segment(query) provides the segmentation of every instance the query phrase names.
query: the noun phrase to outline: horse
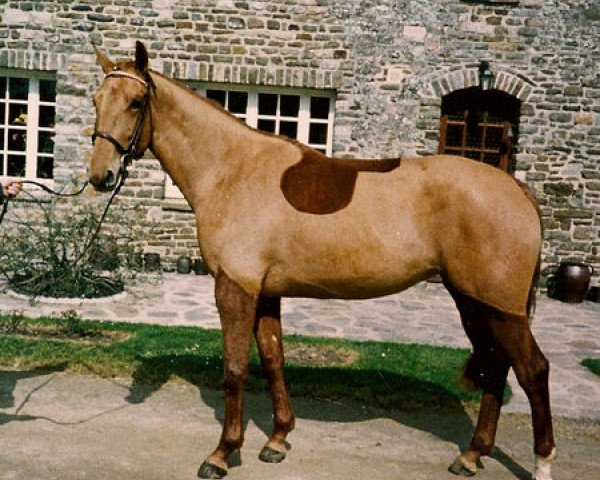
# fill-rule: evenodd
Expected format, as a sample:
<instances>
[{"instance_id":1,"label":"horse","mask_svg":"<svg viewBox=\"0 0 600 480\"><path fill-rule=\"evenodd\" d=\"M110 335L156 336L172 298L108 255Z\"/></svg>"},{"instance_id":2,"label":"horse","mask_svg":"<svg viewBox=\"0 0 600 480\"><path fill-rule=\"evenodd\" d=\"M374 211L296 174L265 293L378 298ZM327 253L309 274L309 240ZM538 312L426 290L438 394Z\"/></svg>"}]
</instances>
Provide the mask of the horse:
<instances>
[{"instance_id":1,"label":"horse","mask_svg":"<svg viewBox=\"0 0 600 480\"><path fill-rule=\"evenodd\" d=\"M258 457L265 462L280 463L287 454L286 436L294 428L295 418L285 382L281 318L281 297L364 299L396 293L439 273L456 304L473 351L463 372L465 381L483 390L480 411L470 446L448 467L452 473L468 476L475 475L480 458L492 452L508 371L512 367L530 402L534 435L535 480L551 480L550 466L555 454L548 385L549 364L532 335L530 324L540 270L542 228L539 207L528 188L501 170L462 157L442 155L380 160L332 158L288 138L254 130L216 104L169 78L149 68L146 46L137 41L134 60L114 62L95 46L96 58L106 76L93 98L96 111L95 142L88 168L89 181L98 191L110 191L125 178L126 165L149 149L182 192L194 212L200 253L209 271L215 278L215 297L222 329L224 356L224 421L219 443L198 469L199 478L221 478L227 474L229 456L243 445L243 389L248 376L248 360L253 336L257 344L262 366L269 383L273 412L273 430Z\"/></svg>"}]
</instances>

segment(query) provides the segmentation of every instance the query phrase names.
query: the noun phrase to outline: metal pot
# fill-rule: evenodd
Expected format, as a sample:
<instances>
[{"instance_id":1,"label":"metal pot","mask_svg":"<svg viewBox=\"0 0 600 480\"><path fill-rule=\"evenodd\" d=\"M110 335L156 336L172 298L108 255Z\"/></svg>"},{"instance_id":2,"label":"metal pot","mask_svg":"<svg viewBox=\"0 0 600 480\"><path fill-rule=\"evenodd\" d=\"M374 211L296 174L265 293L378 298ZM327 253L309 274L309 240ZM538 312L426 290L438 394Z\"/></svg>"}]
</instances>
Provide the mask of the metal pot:
<instances>
[{"instance_id":1,"label":"metal pot","mask_svg":"<svg viewBox=\"0 0 600 480\"><path fill-rule=\"evenodd\" d=\"M160 253L144 253L144 266L147 271L156 271L160 269Z\"/></svg>"},{"instance_id":2,"label":"metal pot","mask_svg":"<svg viewBox=\"0 0 600 480\"><path fill-rule=\"evenodd\" d=\"M594 270L590 265L576 262L562 262L559 266L554 276L549 281L548 287L550 296L567 303L580 303L585 299Z\"/></svg>"},{"instance_id":3,"label":"metal pot","mask_svg":"<svg viewBox=\"0 0 600 480\"><path fill-rule=\"evenodd\" d=\"M190 257L186 256L182 256L178 258L176 267L177 273L182 274L188 274L191 272L192 268L192 261Z\"/></svg>"}]
</instances>

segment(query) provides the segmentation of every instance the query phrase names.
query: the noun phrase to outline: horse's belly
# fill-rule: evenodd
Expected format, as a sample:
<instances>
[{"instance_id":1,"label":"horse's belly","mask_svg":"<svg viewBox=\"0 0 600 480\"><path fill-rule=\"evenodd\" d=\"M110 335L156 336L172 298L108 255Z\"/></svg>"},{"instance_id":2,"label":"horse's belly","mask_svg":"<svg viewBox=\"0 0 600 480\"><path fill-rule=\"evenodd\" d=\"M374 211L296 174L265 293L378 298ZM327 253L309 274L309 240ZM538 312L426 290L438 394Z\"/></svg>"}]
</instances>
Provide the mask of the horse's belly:
<instances>
[{"instance_id":1,"label":"horse's belly","mask_svg":"<svg viewBox=\"0 0 600 480\"><path fill-rule=\"evenodd\" d=\"M307 268L306 263L302 269L288 268L284 269L274 268L270 270L263 283L263 293L270 296L306 297L315 298L363 299L383 296L399 292L406 289L436 273L436 269L425 264L421 265L413 264L409 269L398 265L398 269L390 268L382 268L376 271L369 269L362 271L338 269L330 270L319 268Z\"/></svg>"}]
</instances>

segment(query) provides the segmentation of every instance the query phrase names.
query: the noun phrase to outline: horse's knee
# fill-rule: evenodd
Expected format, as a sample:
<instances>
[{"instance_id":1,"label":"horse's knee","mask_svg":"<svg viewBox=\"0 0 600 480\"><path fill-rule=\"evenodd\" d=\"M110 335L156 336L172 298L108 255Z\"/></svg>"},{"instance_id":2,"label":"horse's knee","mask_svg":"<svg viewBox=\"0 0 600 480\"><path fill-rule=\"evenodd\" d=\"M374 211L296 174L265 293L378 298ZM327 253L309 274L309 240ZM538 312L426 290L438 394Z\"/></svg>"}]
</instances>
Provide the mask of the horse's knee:
<instances>
[{"instance_id":1,"label":"horse's knee","mask_svg":"<svg viewBox=\"0 0 600 480\"><path fill-rule=\"evenodd\" d=\"M247 368L238 368L227 366L224 372L223 388L226 394L233 394L240 393L243 389L248 379L249 375Z\"/></svg>"}]
</instances>

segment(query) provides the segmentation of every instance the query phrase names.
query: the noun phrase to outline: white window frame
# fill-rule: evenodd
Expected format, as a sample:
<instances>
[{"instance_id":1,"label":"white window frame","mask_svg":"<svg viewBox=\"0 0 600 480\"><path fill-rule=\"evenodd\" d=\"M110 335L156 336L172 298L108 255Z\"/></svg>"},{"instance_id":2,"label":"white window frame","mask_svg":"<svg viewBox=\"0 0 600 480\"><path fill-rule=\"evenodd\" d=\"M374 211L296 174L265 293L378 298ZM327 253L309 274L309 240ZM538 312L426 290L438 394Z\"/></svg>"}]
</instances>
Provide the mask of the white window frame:
<instances>
[{"instance_id":1,"label":"white window frame","mask_svg":"<svg viewBox=\"0 0 600 480\"><path fill-rule=\"evenodd\" d=\"M335 92L331 90L321 90L259 86L260 87L206 82L185 82L191 88L205 97L207 90L218 90L226 92L242 92L248 94L248 101L245 113L232 113L252 127L257 128L259 120L274 120L278 125L280 121L290 121L297 122L298 127L296 139L300 142L313 148L323 150L326 155L331 156L333 147L333 130L335 111ZM258 113L258 100L259 94L293 95L300 97L298 117L288 117L281 115L279 104L275 115L266 115ZM311 97L323 97L329 99L330 104L327 118L310 118L310 103ZM326 144L309 144L310 123L327 125L327 135ZM183 195L168 175L166 175L165 188L165 198L183 198Z\"/></svg>"},{"instance_id":2,"label":"white window frame","mask_svg":"<svg viewBox=\"0 0 600 480\"><path fill-rule=\"evenodd\" d=\"M0 118L0 124L3 128L4 146L0 151L4 156L4 163L0 172L4 172L3 176L10 178L37 180L49 184L53 184L53 179L37 178L38 157L55 158L54 148L52 153L46 153L38 152L38 132L45 132L56 133L56 121L53 127L39 127L40 106L54 106L56 116L56 102L40 101L40 80L48 80L56 82L56 77L53 73L35 71L0 68L0 77L13 78L26 78L29 83L27 100L8 99L8 94L1 100L5 105L4 118ZM27 124L23 127L11 125L9 115L9 104L27 104ZM10 177L7 170L9 154L25 155L25 175L21 177ZM25 151L9 151L8 132L12 130L24 130L27 139Z\"/></svg>"}]
</instances>

